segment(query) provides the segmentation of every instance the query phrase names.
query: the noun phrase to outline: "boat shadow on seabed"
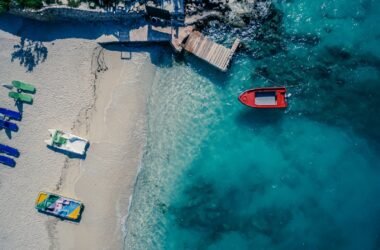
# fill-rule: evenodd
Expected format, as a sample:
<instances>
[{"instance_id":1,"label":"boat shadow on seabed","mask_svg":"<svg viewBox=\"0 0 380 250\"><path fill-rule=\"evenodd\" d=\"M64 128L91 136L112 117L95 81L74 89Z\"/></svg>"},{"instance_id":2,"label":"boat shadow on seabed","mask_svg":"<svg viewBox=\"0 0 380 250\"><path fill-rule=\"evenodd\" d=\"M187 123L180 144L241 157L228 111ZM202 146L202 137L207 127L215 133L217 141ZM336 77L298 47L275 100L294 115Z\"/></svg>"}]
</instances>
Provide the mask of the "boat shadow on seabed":
<instances>
[{"instance_id":1,"label":"boat shadow on seabed","mask_svg":"<svg viewBox=\"0 0 380 250\"><path fill-rule=\"evenodd\" d=\"M252 109L250 108L239 112L236 119L239 124L252 128L259 128L265 125L275 125L281 122L285 113L285 110L279 109Z\"/></svg>"},{"instance_id":2,"label":"boat shadow on seabed","mask_svg":"<svg viewBox=\"0 0 380 250\"><path fill-rule=\"evenodd\" d=\"M85 160L87 155L87 153L83 154L83 155L78 154L64 150L54 147L47 145L48 146L46 147L55 152L61 153L67 156L71 159L78 159ZM85 152L87 152L88 148L90 147L90 143L88 142L85 149Z\"/></svg>"}]
</instances>

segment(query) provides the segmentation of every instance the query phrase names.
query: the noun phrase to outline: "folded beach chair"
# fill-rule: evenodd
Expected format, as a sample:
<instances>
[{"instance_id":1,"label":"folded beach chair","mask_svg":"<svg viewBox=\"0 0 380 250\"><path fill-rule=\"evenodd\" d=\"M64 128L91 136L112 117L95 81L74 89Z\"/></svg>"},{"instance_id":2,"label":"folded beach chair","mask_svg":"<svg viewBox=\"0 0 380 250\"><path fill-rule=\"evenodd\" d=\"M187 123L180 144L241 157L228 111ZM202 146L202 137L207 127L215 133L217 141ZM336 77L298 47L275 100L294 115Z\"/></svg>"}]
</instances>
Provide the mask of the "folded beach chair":
<instances>
[{"instance_id":1,"label":"folded beach chair","mask_svg":"<svg viewBox=\"0 0 380 250\"><path fill-rule=\"evenodd\" d=\"M1 156L0 154L0 163L10 167L15 167L16 163L15 160L14 160L11 158L5 156Z\"/></svg>"},{"instance_id":2,"label":"folded beach chair","mask_svg":"<svg viewBox=\"0 0 380 250\"><path fill-rule=\"evenodd\" d=\"M15 92L9 92L8 96L12 98L16 101L20 101L25 103L32 104L33 100L33 98L32 97L28 95Z\"/></svg>"},{"instance_id":3,"label":"folded beach chair","mask_svg":"<svg viewBox=\"0 0 380 250\"><path fill-rule=\"evenodd\" d=\"M36 91L36 89L33 85L14 80L13 82L12 80L12 85L19 90L26 92L33 93L37 92Z\"/></svg>"},{"instance_id":4,"label":"folded beach chair","mask_svg":"<svg viewBox=\"0 0 380 250\"><path fill-rule=\"evenodd\" d=\"M0 153L4 153L10 156L17 157L19 157L20 154L18 150L9 146L2 144L0 144Z\"/></svg>"},{"instance_id":5,"label":"folded beach chair","mask_svg":"<svg viewBox=\"0 0 380 250\"><path fill-rule=\"evenodd\" d=\"M15 120L20 121L22 117L21 114L21 113L14 111L3 108L0 108L0 114L3 114L5 116Z\"/></svg>"},{"instance_id":6,"label":"folded beach chair","mask_svg":"<svg viewBox=\"0 0 380 250\"><path fill-rule=\"evenodd\" d=\"M18 130L18 128L17 124L14 124L14 123L2 120L0 120L0 128L5 128L3 129L9 130L15 132L19 131Z\"/></svg>"}]
</instances>

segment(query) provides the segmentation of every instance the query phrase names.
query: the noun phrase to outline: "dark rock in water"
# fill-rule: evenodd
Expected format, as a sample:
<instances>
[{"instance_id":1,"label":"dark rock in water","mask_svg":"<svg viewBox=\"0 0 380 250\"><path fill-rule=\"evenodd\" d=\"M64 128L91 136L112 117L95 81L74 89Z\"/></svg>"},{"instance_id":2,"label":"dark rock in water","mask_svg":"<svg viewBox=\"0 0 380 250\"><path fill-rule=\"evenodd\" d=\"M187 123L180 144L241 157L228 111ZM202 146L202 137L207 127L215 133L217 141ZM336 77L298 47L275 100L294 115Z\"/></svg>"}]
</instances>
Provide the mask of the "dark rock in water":
<instances>
[{"instance_id":1,"label":"dark rock in water","mask_svg":"<svg viewBox=\"0 0 380 250\"><path fill-rule=\"evenodd\" d=\"M233 27L237 27L241 28L246 26L251 20L258 19L264 19L268 13L270 6L267 1L252 1L252 3L247 2L241 3L238 1L231 3L227 0L226 1L214 0L207 0L202 2L202 4L193 4L197 1L192 0L187 2L186 6L187 14L192 15L206 11L218 11L223 18L225 23Z\"/></svg>"},{"instance_id":2,"label":"dark rock in water","mask_svg":"<svg viewBox=\"0 0 380 250\"><path fill-rule=\"evenodd\" d=\"M337 79L336 82L337 85L341 86L345 85L345 81L342 79Z\"/></svg>"},{"instance_id":3,"label":"dark rock in water","mask_svg":"<svg viewBox=\"0 0 380 250\"><path fill-rule=\"evenodd\" d=\"M350 53L345 50L344 48L334 47L328 47L326 48L331 55L339 60L347 60L351 58L351 57Z\"/></svg>"},{"instance_id":4,"label":"dark rock in water","mask_svg":"<svg viewBox=\"0 0 380 250\"><path fill-rule=\"evenodd\" d=\"M246 26L246 24L243 19L239 16L235 15L231 16L231 14L227 19L229 24L234 27L239 27L241 28Z\"/></svg>"},{"instance_id":5,"label":"dark rock in water","mask_svg":"<svg viewBox=\"0 0 380 250\"><path fill-rule=\"evenodd\" d=\"M204 30L203 29L207 24L206 25L205 21L201 20L202 21L198 21L195 25L196 29L200 30Z\"/></svg>"},{"instance_id":6,"label":"dark rock in water","mask_svg":"<svg viewBox=\"0 0 380 250\"><path fill-rule=\"evenodd\" d=\"M158 207L161 213L164 214L168 211L168 206L164 203L160 202L158 205Z\"/></svg>"}]
</instances>

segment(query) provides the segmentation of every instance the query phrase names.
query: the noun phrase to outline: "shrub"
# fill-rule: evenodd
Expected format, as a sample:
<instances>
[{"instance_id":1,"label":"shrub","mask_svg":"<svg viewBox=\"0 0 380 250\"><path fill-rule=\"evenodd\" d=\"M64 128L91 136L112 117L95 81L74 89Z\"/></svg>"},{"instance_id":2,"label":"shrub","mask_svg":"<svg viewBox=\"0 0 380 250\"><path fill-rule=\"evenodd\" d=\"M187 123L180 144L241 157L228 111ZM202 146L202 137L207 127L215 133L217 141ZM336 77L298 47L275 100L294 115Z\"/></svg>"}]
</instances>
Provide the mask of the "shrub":
<instances>
[{"instance_id":1,"label":"shrub","mask_svg":"<svg viewBox=\"0 0 380 250\"><path fill-rule=\"evenodd\" d=\"M45 0L45 3L49 5L50 4L54 4L55 2L55 0Z\"/></svg>"},{"instance_id":2,"label":"shrub","mask_svg":"<svg viewBox=\"0 0 380 250\"><path fill-rule=\"evenodd\" d=\"M89 8L91 9L95 9L96 7L96 6L95 2L89 2Z\"/></svg>"},{"instance_id":3,"label":"shrub","mask_svg":"<svg viewBox=\"0 0 380 250\"><path fill-rule=\"evenodd\" d=\"M0 0L0 14L6 12L9 8L10 0Z\"/></svg>"},{"instance_id":4,"label":"shrub","mask_svg":"<svg viewBox=\"0 0 380 250\"><path fill-rule=\"evenodd\" d=\"M21 7L26 8L38 9L42 7L43 5L42 0L16 0L16 1Z\"/></svg>"},{"instance_id":5,"label":"shrub","mask_svg":"<svg viewBox=\"0 0 380 250\"><path fill-rule=\"evenodd\" d=\"M68 6L71 7L75 8L79 6L80 5L80 1L78 0L68 0Z\"/></svg>"}]
</instances>

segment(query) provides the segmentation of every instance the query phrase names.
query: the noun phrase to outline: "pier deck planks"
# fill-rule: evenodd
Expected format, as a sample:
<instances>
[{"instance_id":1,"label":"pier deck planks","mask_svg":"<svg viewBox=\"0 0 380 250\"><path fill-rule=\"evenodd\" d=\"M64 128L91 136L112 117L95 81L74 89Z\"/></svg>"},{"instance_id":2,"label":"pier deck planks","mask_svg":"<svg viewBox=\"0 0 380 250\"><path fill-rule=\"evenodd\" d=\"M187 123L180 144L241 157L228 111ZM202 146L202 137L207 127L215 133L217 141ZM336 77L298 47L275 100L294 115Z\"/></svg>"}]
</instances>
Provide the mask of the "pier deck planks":
<instances>
[{"instance_id":1,"label":"pier deck planks","mask_svg":"<svg viewBox=\"0 0 380 250\"><path fill-rule=\"evenodd\" d=\"M225 47L214 42L210 39L204 36L198 31L193 31L189 36L184 46L184 49L214 66L223 71L226 71L230 61L238 46L241 40L236 39L231 49Z\"/></svg>"}]
</instances>

